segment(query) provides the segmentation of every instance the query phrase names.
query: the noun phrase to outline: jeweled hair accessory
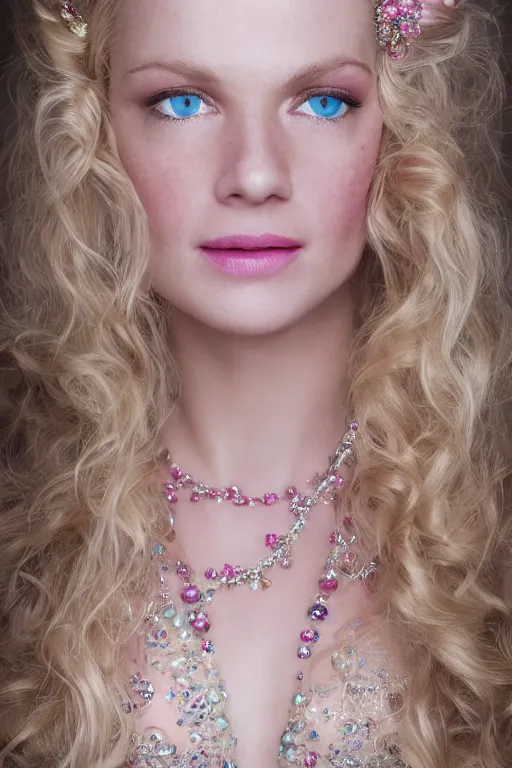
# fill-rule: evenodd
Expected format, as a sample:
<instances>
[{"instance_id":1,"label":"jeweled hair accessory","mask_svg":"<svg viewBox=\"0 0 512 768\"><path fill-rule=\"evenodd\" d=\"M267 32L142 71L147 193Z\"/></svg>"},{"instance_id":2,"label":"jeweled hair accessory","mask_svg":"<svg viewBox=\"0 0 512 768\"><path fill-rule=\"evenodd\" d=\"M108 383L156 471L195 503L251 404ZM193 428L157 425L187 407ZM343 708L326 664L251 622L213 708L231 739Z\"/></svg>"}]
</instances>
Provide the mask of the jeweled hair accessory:
<instances>
[{"instance_id":1,"label":"jeweled hair accessory","mask_svg":"<svg viewBox=\"0 0 512 768\"><path fill-rule=\"evenodd\" d=\"M436 22L436 10L442 6L453 7L457 4L455 0L377 0L375 12L375 22L377 38L379 45L387 50L388 55L393 59L400 60L404 58L413 40L419 37L422 31L422 27Z\"/></svg>"},{"instance_id":2,"label":"jeweled hair accessory","mask_svg":"<svg viewBox=\"0 0 512 768\"><path fill-rule=\"evenodd\" d=\"M70 0L64 0L61 4L61 16L66 21L71 32L83 40L87 35L87 24L85 20Z\"/></svg>"}]
</instances>

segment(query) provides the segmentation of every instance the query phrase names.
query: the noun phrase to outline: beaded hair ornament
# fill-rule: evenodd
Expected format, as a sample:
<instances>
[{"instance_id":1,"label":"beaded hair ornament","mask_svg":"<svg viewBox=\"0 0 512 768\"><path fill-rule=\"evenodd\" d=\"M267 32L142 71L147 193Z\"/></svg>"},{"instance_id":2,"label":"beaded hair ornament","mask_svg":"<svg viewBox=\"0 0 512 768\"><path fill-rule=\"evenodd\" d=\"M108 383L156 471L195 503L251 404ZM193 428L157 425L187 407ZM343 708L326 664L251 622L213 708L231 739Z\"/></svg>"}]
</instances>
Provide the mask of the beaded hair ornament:
<instances>
[{"instance_id":1,"label":"beaded hair ornament","mask_svg":"<svg viewBox=\"0 0 512 768\"><path fill-rule=\"evenodd\" d=\"M442 7L454 7L457 0L376 0L374 19L378 44L387 51L390 58L397 60L403 59L411 45L411 41L420 36L422 27L434 22L436 9ZM83 40L87 35L87 23L71 0L61 0L61 15L68 25L70 31Z\"/></svg>"}]
</instances>

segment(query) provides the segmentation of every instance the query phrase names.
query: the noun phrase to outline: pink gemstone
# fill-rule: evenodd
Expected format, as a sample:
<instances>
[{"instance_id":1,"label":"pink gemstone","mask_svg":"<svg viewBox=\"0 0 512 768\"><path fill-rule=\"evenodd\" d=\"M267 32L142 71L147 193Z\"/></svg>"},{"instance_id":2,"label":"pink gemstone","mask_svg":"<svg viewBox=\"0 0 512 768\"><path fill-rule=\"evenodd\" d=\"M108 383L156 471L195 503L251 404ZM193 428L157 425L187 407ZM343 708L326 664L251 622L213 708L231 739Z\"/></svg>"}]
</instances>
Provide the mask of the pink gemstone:
<instances>
[{"instance_id":1,"label":"pink gemstone","mask_svg":"<svg viewBox=\"0 0 512 768\"><path fill-rule=\"evenodd\" d=\"M250 499L248 496L244 495L241 496L241 501L244 506L245 506L249 505Z\"/></svg>"},{"instance_id":2,"label":"pink gemstone","mask_svg":"<svg viewBox=\"0 0 512 768\"><path fill-rule=\"evenodd\" d=\"M196 616L191 623L191 625L196 631L201 632L207 632L210 628L211 625L208 617L205 613L201 612Z\"/></svg>"},{"instance_id":3,"label":"pink gemstone","mask_svg":"<svg viewBox=\"0 0 512 768\"><path fill-rule=\"evenodd\" d=\"M336 485L340 488L342 488L344 485L344 479L338 474L337 473L335 480Z\"/></svg>"},{"instance_id":4,"label":"pink gemstone","mask_svg":"<svg viewBox=\"0 0 512 768\"><path fill-rule=\"evenodd\" d=\"M215 580L217 577L217 572L215 569L209 568L205 571L205 578L209 580Z\"/></svg>"},{"instance_id":5,"label":"pink gemstone","mask_svg":"<svg viewBox=\"0 0 512 768\"><path fill-rule=\"evenodd\" d=\"M226 489L227 495L227 499L231 501L234 499L237 494L236 495L236 491L233 487L229 487Z\"/></svg>"},{"instance_id":6,"label":"pink gemstone","mask_svg":"<svg viewBox=\"0 0 512 768\"><path fill-rule=\"evenodd\" d=\"M324 591L329 592L337 590L339 585L337 579L325 579L320 581L320 588Z\"/></svg>"},{"instance_id":7,"label":"pink gemstone","mask_svg":"<svg viewBox=\"0 0 512 768\"><path fill-rule=\"evenodd\" d=\"M268 494L264 494L263 500L265 505L270 506L274 505L278 500L278 498L277 494L273 493L266 493Z\"/></svg>"},{"instance_id":8,"label":"pink gemstone","mask_svg":"<svg viewBox=\"0 0 512 768\"><path fill-rule=\"evenodd\" d=\"M233 567L229 564L226 563L221 573L221 577L231 579L235 577L235 571Z\"/></svg>"},{"instance_id":9,"label":"pink gemstone","mask_svg":"<svg viewBox=\"0 0 512 768\"><path fill-rule=\"evenodd\" d=\"M314 766L316 766L318 760L319 754L315 751L309 751L306 756L304 760L304 764L305 768L314 768Z\"/></svg>"},{"instance_id":10,"label":"pink gemstone","mask_svg":"<svg viewBox=\"0 0 512 768\"><path fill-rule=\"evenodd\" d=\"M234 572L235 576L240 574L244 572L243 571L244 569L240 566L238 565L234 567Z\"/></svg>"},{"instance_id":11,"label":"pink gemstone","mask_svg":"<svg viewBox=\"0 0 512 768\"><path fill-rule=\"evenodd\" d=\"M347 563L353 563L356 557L355 553L353 552L347 552L344 556L344 561Z\"/></svg>"},{"instance_id":12,"label":"pink gemstone","mask_svg":"<svg viewBox=\"0 0 512 768\"><path fill-rule=\"evenodd\" d=\"M181 598L185 603L189 604L193 604L199 602L200 598L200 591L198 587L194 585L190 585L182 590L180 594Z\"/></svg>"},{"instance_id":13,"label":"pink gemstone","mask_svg":"<svg viewBox=\"0 0 512 768\"><path fill-rule=\"evenodd\" d=\"M352 517L348 516L345 516L343 519L343 524L345 528L351 528L353 524L353 520Z\"/></svg>"},{"instance_id":14,"label":"pink gemstone","mask_svg":"<svg viewBox=\"0 0 512 768\"><path fill-rule=\"evenodd\" d=\"M314 630L309 629L307 630L303 630L300 635L300 639L304 642L308 643L314 641L315 634Z\"/></svg>"},{"instance_id":15,"label":"pink gemstone","mask_svg":"<svg viewBox=\"0 0 512 768\"><path fill-rule=\"evenodd\" d=\"M276 545L278 538L277 534L267 534L265 538L265 543L267 547L272 548Z\"/></svg>"},{"instance_id":16,"label":"pink gemstone","mask_svg":"<svg viewBox=\"0 0 512 768\"><path fill-rule=\"evenodd\" d=\"M334 544L336 543L337 537L337 536L336 532L332 532L329 537L329 543Z\"/></svg>"},{"instance_id":17,"label":"pink gemstone","mask_svg":"<svg viewBox=\"0 0 512 768\"><path fill-rule=\"evenodd\" d=\"M210 499L216 499L220 494L219 490L215 488L213 488L209 490L208 495Z\"/></svg>"},{"instance_id":18,"label":"pink gemstone","mask_svg":"<svg viewBox=\"0 0 512 768\"><path fill-rule=\"evenodd\" d=\"M298 495L298 491L295 487L291 486L289 487L288 487L285 494L288 499L292 499L296 496Z\"/></svg>"},{"instance_id":19,"label":"pink gemstone","mask_svg":"<svg viewBox=\"0 0 512 768\"><path fill-rule=\"evenodd\" d=\"M171 470L171 473L174 479L177 480L181 479L183 477L183 473L179 467L180 466L174 465Z\"/></svg>"},{"instance_id":20,"label":"pink gemstone","mask_svg":"<svg viewBox=\"0 0 512 768\"><path fill-rule=\"evenodd\" d=\"M166 499L167 499L169 503L173 504L177 503L178 499L176 494L173 492L166 494Z\"/></svg>"},{"instance_id":21,"label":"pink gemstone","mask_svg":"<svg viewBox=\"0 0 512 768\"><path fill-rule=\"evenodd\" d=\"M177 568L177 575L184 580L187 580L190 576L190 570L188 566L182 565Z\"/></svg>"},{"instance_id":22,"label":"pink gemstone","mask_svg":"<svg viewBox=\"0 0 512 768\"><path fill-rule=\"evenodd\" d=\"M412 28L409 22L403 21L400 25L400 30L403 35L407 36L411 35L411 32Z\"/></svg>"},{"instance_id":23,"label":"pink gemstone","mask_svg":"<svg viewBox=\"0 0 512 768\"><path fill-rule=\"evenodd\" d=\"M358 425L356 421L352 421L350 425L350 429L353 431L357 431L358 429Z\"/></svg>"},{"instance_id":24,"label":"pink gemstone","mask_svg":"<svg viewBox=\"0 0 512 768\"><path fill-rule=\"evenodd\" d=\"M200 495L196 492L195 492L191 494L190 499L191 502L198 502L200 499Z\"/></svg>"},{"instance_id":25,"label":"pink gemstone","mask_svg":"<svg viewBox=\"0 0 512 768\"><path fill-rule=\"evenodd\" d=\"M399 14L399 11L397 7L393 5L388 5L384 7L383 11L384 17L390 20L393 20L397 18Z\"/></svg>"}]
</instances>

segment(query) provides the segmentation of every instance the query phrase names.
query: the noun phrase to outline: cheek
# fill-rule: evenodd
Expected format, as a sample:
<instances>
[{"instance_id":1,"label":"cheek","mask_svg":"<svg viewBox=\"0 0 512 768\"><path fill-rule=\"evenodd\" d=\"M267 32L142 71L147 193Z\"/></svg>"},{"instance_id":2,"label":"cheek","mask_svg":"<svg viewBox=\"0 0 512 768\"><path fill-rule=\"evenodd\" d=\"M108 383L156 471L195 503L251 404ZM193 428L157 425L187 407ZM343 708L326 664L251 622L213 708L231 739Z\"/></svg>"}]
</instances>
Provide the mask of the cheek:
<instances>
[{"instance_id":1,"label":"cheek","mask_svg":"<svg viewBox=\"0 0 512 768\"><path fill-rule=\"evenodd\" d=\"M154 144L150 146L142 145L128 138L126 143L118 141L118 149L121 161L147 214L153 239L157 240L164 239L176 221L182 221L191 209L190 201L193 196L193 191L197 195L193 166L185 166L185 173L183 163L176 164L173 158L164 155Z\"/></svg>"},{"instance_id":2,"label":"cheek","mask_svg":"<svg viewBox=\"0 0 512 768\"><path fill-rule=\"evenodd\" d=\"M336 210L337 229L341 228L344 233L358 235L365 227L368 195L375 168L376 154L372 148L362 147L355 158L343 168L342 172L335 175L332 179L330 201L327 205L332 211Z\"/></svg>"},{"instance_id":3,"label":"cheek","mask_svg":"<svg viewBox=\"0 0 512 768\"><path fill-rule=\"evenodd\" d=\"M342 167L333 169L324 188L328 191L322 198L320 210L328 217L329 229L332 234L336 236L343 235L345 241L352 236L358 239L365 230L368 195L373 176L378 153L378 144L369 142L362 145L344 162Z\"/></svg>"}]
</instances>

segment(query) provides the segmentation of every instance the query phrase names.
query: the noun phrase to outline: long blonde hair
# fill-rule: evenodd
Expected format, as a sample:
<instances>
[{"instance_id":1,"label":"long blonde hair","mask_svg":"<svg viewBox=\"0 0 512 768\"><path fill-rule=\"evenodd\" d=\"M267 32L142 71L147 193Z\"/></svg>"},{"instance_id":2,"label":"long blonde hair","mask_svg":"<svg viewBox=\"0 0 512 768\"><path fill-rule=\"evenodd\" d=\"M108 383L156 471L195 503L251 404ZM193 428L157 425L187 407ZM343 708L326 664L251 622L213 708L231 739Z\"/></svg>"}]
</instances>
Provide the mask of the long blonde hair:
<instances>
[{"instance_id":1,"label":"long blonde hair","mask_svg":"<svg viewBox=\"0 0 512 768\"><path fill-rule=\"evenodd\" d=\"M0 653L0 760L7 767L112 768L124 762L129 746L129 727L116 674L121 646L141 617L129 617L126 604L148 594L152 576L149 549L166 516L163 501L151 482L159 429L179 395L179 381L167 340L167 307L147 286L148 229L145 214L118 158L107 111L108 51L114 0L88 1L89 41L81 41L39 0L33 2L35 24L26 26L21 38L24 67L16 72L17 129L4 160L7 182L2 235L1 382ZM500 170L491 121L504 99L491 18L472 1L462 2L416 42L412 54L400 65L379 54L379 86L386 130L369 202L368 243L357 277L361 294L358 331L353 340L350 360L351 402L361 428L355 471L347 499L366 539L380 553L380 605L417 657L402 717L404 757L412 768L509 768L512 763L512 625L507 583L511 562L510 419L512 319L508 296L504 215L494 188Z\"/></svg>"}]
</instances>

